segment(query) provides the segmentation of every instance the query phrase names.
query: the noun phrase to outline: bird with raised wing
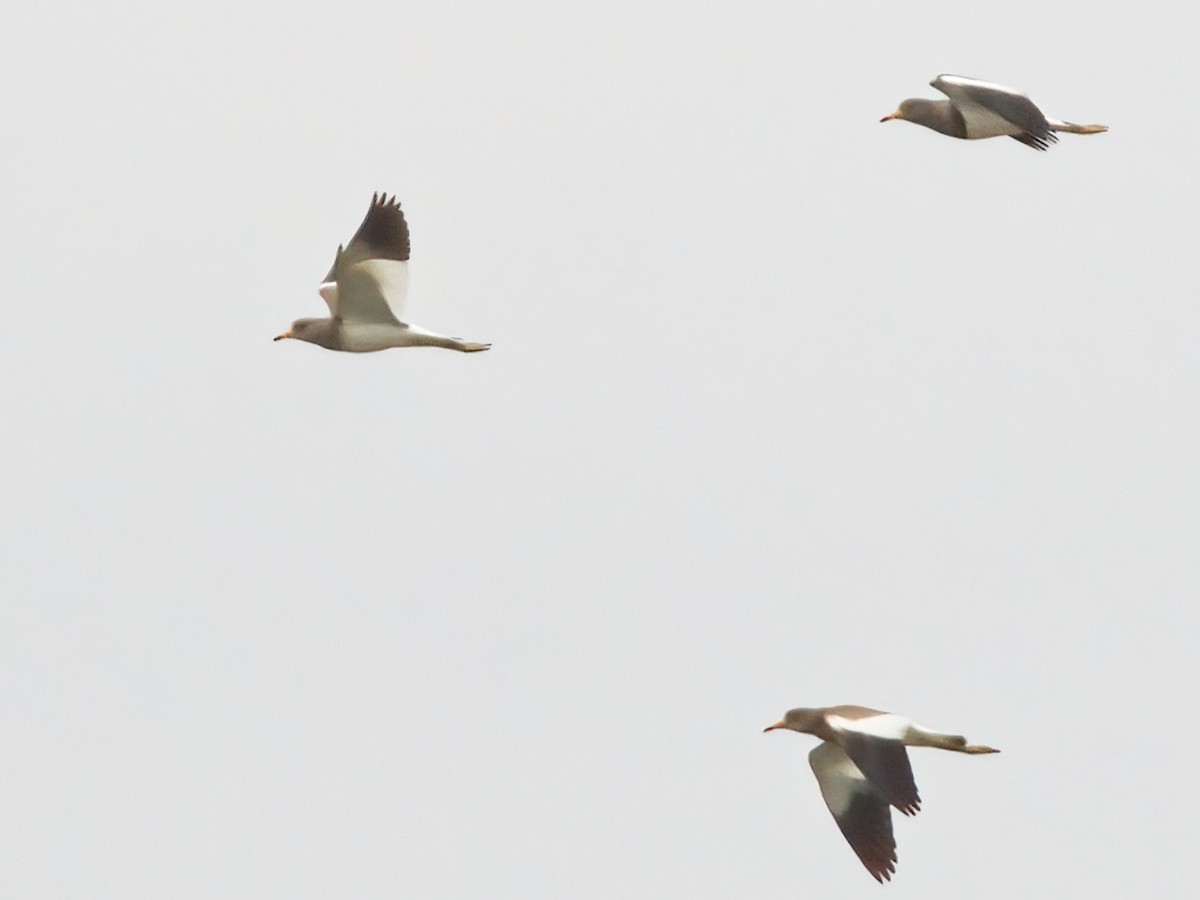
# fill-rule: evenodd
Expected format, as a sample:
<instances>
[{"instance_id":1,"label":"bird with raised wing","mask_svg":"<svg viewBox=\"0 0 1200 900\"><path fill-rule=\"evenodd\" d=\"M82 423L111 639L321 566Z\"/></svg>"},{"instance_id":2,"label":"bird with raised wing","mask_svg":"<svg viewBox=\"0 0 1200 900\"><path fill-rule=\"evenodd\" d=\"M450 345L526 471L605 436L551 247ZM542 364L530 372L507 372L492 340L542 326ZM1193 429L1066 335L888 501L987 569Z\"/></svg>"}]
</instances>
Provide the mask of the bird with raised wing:
<instances>
[{"instance_id":1,"label":"bird with raised wing","mask_svg":"<svg viewBox=\"0 0 1200 900\"><path fill-rule=\"evenodd\" d=\"M900 120L916 123L948 136L964 139L979 139L1000 136L1009 136L1037 150L1045 150L1058 140L1057 133L1093 134L1108 131L1105 125L1081 125L1049 118L1024 94L1001 85L953 75L939 75L929 84L948 96L949 100L905 99L896 111L882 118L881 122Z\"/></svg>"},{"instance_id":2,"label":"bird with raised wing","mask_svg":"<svg viewBox=\"0 0 1200 900\"><path fill-rule=\"evenodd\" d=\"M296 339L334 350L353 352L370 352L396 347L431 346L466 352L489 350L491 344L471 342L435 333L407 321L405 308L410 241L407 223L395 197L376 194L362 223L348 245L339 247L332 267L318 289L329 308L329 318L307 318L296 320L288 330L273 340Z\"/></svg>"},{"instance_id":3,"label":"bird with raised wing","mask_svg":"<svg viewBox=\"0 0 1200 900\"><path fill-rule=\"evenodd\" d=\"M846 839L870 874L878 881L890 880L897 862L890 810L891 805L906 815L916 814L921 804L905 746L932 747L969 754L987 754L1000 752L992 747L969 744L964 736L945 734L929 730L901 716L859 706L847 705L822 708L800 708L789 710L781 720L763 730L786 729L813 735L823 740L808 756L825 803Z\"/></svg>"}]
</instances>

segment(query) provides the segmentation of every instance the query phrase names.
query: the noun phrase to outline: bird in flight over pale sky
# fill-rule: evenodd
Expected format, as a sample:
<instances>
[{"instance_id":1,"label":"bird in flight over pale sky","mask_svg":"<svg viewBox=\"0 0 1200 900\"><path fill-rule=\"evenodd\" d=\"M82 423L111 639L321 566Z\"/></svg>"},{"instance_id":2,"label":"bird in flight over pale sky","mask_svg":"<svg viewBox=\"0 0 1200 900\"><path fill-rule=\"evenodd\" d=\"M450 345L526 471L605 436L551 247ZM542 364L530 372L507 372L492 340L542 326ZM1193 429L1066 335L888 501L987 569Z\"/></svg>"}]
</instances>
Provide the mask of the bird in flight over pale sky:
<instances>
[{"instance_id":1,"label":"bird in flight over pale sky","mask_svg":"<svg viewBox=\"0 0 1200 900\"><path fill-rule=\"evenodd\" d=\"M929 83L948 96L949 100L905 99L896 111L884 117L881 121L902 120L916 123L951 137L966 139L979 139L1000 136L1009 136L1037 150L1045 150L1058 140L1057 132L1092 134L1108 131L1105 125L1079 125L1046 117L1028 96L1005 86L953 75L939 75Z\"/></svg>"},{"instance_id":2,"label":"bird in flight over pale sky","mask_svg":"<svg viewBox=\"0 0 1200 900\"><path fill-rule=\"evenodd\" d=\"M908 815L914 815L921 806L905 745L931 747L971 754L987 754L1000 752L992 747L969 744L964 736L938 733L922 727L901 716L859 706L847 705L822 708L800 708L789 710L781 720L763 730L787 729L813 735L823 740L808 756L824 800L843 834L870 874L879 882L891 879L897 860L889 805Z\"/></svg>"},{"instance_id":3,"label":"bird in flight over pale sky","mask_svg":"<svg viewBox=\"0 0 1200 900\"><path fill-rule=\"evenodd\" d=\"M376 194L362 223L347 246L339 247L332 267L318 289L329 308L329 318L307 318L296 320L289 330L277 336L276 341L290 338L310 342L328 349L353 352L368 352L397 347L432 346L467 352L487 351L491 345L438 334L406 321L407 273L410 250L409 229L396 198Z\"/></svg>"}]
</instances>

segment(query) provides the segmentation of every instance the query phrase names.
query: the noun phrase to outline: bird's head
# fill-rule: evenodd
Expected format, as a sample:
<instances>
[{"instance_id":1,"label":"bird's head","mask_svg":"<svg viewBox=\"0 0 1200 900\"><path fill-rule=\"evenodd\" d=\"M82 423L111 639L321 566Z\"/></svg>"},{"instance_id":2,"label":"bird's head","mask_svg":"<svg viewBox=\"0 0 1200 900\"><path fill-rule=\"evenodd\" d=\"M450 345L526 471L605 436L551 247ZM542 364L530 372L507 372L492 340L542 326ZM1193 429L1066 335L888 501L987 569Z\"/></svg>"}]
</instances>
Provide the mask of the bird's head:
<instances>
[{"instance_id":1,"label":"bird's head","mask_svg":"<svg viewBox=\"0 0 1200 900\"><path fill-rule=\"evenodd\" d=\"M879 122L885 122L893 120L903 120L914 121L914 111L919 104L917 100L909 99L903 101L895 111L883 117Z\"/></svg>"},{"instance_id":2,"label":"bird's head","mask_svg":"<svg viewBox=\"0 0 1200 900\"><path fill-rule=\"evenodd\" d=\"M295 320L289 329L272 340L277 341L285 339L312 340L315 332L315 327L321 320L309 318Z\"/></svg>"},{"instance_id":3,"label":"bird's head","mask_svg":"<svg viewBox=\"0 0 1200 900\"><path fill-rule=\"evenodd\" d=\"M787 711L779 721L764 728L764 732L779 729L786 729L801 732L809 732L816 715L816 711L808 708L798 708Z\"/></svg>"}]
</instances>

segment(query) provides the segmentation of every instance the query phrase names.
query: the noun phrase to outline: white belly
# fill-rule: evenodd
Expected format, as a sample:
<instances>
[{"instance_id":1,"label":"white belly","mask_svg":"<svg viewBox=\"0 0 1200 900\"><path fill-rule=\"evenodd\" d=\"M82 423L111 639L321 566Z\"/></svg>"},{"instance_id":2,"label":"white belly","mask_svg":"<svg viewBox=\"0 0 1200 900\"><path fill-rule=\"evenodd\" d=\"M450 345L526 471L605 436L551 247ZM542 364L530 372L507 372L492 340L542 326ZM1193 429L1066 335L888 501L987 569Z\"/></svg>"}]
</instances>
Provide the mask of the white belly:
<instances>
[{"instance_id":1,"label":"white belly","mask_svg":"<svg viewBox=\"0 0 1200 900\"><path fill-rule=\"evenodd\" d=\"M409 329L386 323L343 323L341 334L344 349L351 352L371 352L396 347L411 346L416 344Z\"/></svg>"},{"instance_id":2,"label":"white belly","mask_svg":"<svg viewBox=\"0 0 1200 900\"><path fill-rule=\"evenodd\" d=\"M343 348L351 352L371 352L390 348L424 346L457 346L455 340L425 329L416 325L403 326L391 323L346 322L342 324L341 333Z\"/></svg>"}]
</instances>

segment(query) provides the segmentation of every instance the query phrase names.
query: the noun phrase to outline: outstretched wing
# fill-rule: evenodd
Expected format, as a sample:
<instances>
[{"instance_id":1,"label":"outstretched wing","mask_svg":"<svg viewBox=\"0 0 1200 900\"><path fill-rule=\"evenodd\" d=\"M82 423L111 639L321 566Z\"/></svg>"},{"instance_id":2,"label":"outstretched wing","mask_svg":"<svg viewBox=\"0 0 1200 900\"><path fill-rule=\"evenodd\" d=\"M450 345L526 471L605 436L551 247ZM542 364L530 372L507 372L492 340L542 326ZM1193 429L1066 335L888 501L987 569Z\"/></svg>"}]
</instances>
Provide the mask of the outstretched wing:
<instances>
[{"instance_id":1,"label":"outstretched wing","mask_svg":"<svg viewBox=\"0 0 1200 900\"><path fill-rule=\"evenodd\" d=\"M410 239L408 227L402 211L394 196L390 200L386 194L375 194L365 218L335 265L350 265L366 259L378 259L400 261L408 261L410 254Z\"/></svg>"},{"instance_id":2,"label":"outstretched wing","mask_svg":"<svg viewBox=\"0 0 1200 900\"><path fill-rule=\"evenodd\" d=\"M878 881L890 880L897 860L896 849L888 800L863 774L837 744L824 742L809 753L809 761L818 782L822 796L843 835L868 871Z\"/></svg>"},{"instance_id":3,"label":"outstretched wing","mask_svg":"<svg viewBox=\"0 0 1200 900\"><path fill-rule=\"evenodd\" d=\"M860 717L829 715L828 720L836 734L837 742L857 767L892 805L906 815L916 814L920 807L920 799L905 746L904 739L910 724L907 719L893 714L880 713Z\"/></svg>"},{"instance_id":4,"label":"outstretched wing","mask_svg":"<svg viewBox=\"0 0 1200 900\"><path fill-rule=\"evenodd\" d=\"M340 248L330 271L320 289L334 316L348 322L402 324L407 290L407 263L410 253L410 238L407 224L396 198L376 194L361 225L344 249Z\"/></svg>"},{"instance_id":5,"label":"outstretched wing","mask_svg":"<svg viewBox=\"0 0 1200 900\"><path fill-rule=\"evenodd\" d=\"M1058 140L1040 109L1024 94L1001 85L953 75L939 75L929 83L950 98L959 109L966 121L969 137L989 135L972 133L972 127L995 134L1007 133L988 126L988 113L1012 125L1017 131L1008 135L1036 149L1044 150Z\"/></svg>"}]
</instances>

